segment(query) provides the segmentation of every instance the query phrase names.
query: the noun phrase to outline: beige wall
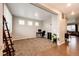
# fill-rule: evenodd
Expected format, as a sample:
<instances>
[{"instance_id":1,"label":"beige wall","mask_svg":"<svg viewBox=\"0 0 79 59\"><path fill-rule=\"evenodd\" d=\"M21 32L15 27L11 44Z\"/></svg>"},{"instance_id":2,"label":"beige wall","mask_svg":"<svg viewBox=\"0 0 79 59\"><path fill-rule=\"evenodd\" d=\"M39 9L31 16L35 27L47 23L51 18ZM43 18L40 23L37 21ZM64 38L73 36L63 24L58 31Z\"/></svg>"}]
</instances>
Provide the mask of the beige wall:
<instances>
[{"instance_id":1,"label":"beige wall","mask_svg":"<svg viewBox=\"0 0 79 59\"><path fill-rule=\"evenodd\" d=\"M2 34L3 36L2 31L3 33L2 28L2 21L3 9L3 4L0 3L0 55L4 55L2 54L3 48L3 43Z\"/></svg>"},{"instance_id":2,"label":"beige wall","mask_svg":"<svg viewBox=\"0 0 79 59\"><path fill-rule=\"evenodd\" d=\"M18 17L14 16L13 19L13 27L12 25L13 29L12 27L13 31L12 29L12 35L15 41L16 40L20 39L24 39L27 38L25 39L30 38L35 38L36 37L36 33L39 28L41 28L42 22L40 21L38 21L34 19L26 18ZM20 20L24 20L25 24L23 25L21 25L17 22ZM30 27L27 23L28 20L29 22L29 20L33 22L33 25L31 26ZM41 26L35 26L35 24L34 26L35 22L39 22L39 25Z\"/></svg>"},{"instance_id":3,"label":"beige wall","mask_svg":"<svg viewBox=\"0 0 79 59\"><path fill-rule=\"evenodd\" d=\"M59 21L59 43L58 44L60 45L64 43L65 41L65 34L67 31L67 19L62 19L62 17Z\"/></svg>"}]
</instances>

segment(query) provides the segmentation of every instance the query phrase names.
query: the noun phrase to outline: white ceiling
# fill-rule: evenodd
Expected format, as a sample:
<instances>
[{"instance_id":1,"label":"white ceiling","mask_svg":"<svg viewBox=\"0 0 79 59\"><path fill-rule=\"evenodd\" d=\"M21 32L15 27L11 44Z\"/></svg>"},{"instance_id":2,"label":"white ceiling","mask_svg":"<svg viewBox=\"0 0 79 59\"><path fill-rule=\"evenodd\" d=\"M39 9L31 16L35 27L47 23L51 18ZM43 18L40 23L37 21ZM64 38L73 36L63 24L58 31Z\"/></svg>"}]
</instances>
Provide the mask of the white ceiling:
<instances>
[{"instance_id":1,"label":"white ceiling","mask_svg":"<svg viewBox=\"0 0 79 59\"><path fill-rule=\"evenodd\" d=\"M44 20L49 18L50 16L51 18L51 13L48 12L37 7L32 5L33 4L23 3L8 3L7 5L12 14L12 15L22 17L28 18L26 17L38 20Z\"/></svg>"},{"instance_id":2,"label":"white ceiling","mask_svg":"<svg viewBox=\"0 0 79 59\"><path fill-rule=\"evenodd\" d=\"M78 16L79 14L79 3L72 3L70 7L67 7L67 3L47 3L45 4L49 6L62 12L69 16L71 16L71 12L74 11L75 12L75 16Z\"/></svg>"}]
</instances>

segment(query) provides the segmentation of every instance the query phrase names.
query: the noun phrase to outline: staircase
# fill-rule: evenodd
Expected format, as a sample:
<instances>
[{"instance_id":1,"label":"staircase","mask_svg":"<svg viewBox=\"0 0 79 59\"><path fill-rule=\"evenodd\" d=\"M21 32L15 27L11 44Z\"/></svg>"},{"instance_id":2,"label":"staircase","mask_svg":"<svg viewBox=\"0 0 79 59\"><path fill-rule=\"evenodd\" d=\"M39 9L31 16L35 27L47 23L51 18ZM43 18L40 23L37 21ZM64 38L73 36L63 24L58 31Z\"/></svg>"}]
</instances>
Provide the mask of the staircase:
<instances>
[{"instance_id":1,"label":"staircase","mask_svg":"<svg viewBox=\"0 0 79 59\"><path fill-rule=\"evenodd\" d=\"M10 35L8 27L7 22L4 16L3 17L3 43L4 45L3 56L14 56L15 55L15 51L13 45L13 43L11 39L12 37Z\"/></svg>"}]
</instances>

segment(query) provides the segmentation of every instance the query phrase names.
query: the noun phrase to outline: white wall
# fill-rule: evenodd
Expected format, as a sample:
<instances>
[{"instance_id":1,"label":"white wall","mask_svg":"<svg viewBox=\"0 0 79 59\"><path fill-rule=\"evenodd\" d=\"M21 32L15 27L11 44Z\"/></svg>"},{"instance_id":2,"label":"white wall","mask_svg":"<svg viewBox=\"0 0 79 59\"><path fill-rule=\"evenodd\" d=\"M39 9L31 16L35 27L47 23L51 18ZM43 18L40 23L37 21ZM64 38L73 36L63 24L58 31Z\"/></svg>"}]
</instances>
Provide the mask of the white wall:
<instances>
[{"instance_id":1,"label":"white wall","mask_svg":"<svg viewBox=\"0 0 79 59\"><path fill-rule=\"evenodd\" d=\"M2 37L3 33L2 34L3 31L3 27L2 29L3 23L2 25L3 19L2 21L3 11L3 4L0 3L0 56L3 55L3 51L2 53L3 49L3 35Z\"/></svg>"},{"instance_id":2,"label":"white wall","mask_svg":"<svg viewBox=\"0 0 79 59\"><path fill-rule=\"evenodd\" d=\"M44 20L43 21L42 29L46 31L47 32L51 32L51 23L52 19L51 21L51 15L50 17Z\"/></svg>"},{"instance_id":3,"label":"white wall","mask_svg":"<svg viewBox=\"0 0 79 59\"><path fill-rule=\"evenodd\" d=\"M45 30L47 35L47 32L51 32L52 34L56 33L56 34L58 34L58 15L55 14L51 14L51 16L45 20L43 21L43 30ZM46 36L48 36L46 35Z\"/></svg>"},{"instance_id":4,"label":"white wall","mask_svg":"<svg viewBox=\"0 0 79 59\"><path fill-rule=\"evenodd\" d=\"M42 23L42 30L45 30L46 31L45 36L47 39L47 32L51 32L51 17L48 18L42 21L43 25Z\"/></svg>"},{"instance_id":5,"label":"white wall","mask_svg":"<svg viewBox=\"0 0 79 59\"><path fill-rule=\"evenodd\" d=\"M12 31L12 15L7 7L6 3L5 5L4 3L4 17L6 18L8 25L8 27L10 31L11 34Z\"/></svg>"},{"instance_id":6,"label":"white wall","mask_svg":"<svg viewBox=\"0 0 79 59\"><path fill-rule=\"evenodd\" d=\"M36 33L39 28L41 28L42 22L40 21L34 20L36 19L25 18L14 16L13 19L13 26L12 30L13 28L12 33L14 40L23 39L31 38L35 38L36 37ZM21 25L17 22L20 20L24 20L25 24L23 25ZM31 26L30 27L27 23L28 20L29 22L29 20L33 22L33 25ZM35 22L39 22L40 26L35 26L34 24Z\"/></svg>"},{"instance_id":7,"label":"white wall","mask_svg":"<svg viewBox=\"0 0 79 59\"><path fill-rule=\"evenodd\" d=\"M52 25L51 31L53 35L54 33L58 35L56 36L59 36L59 24L58 20L59 22L58 15L52 14L52 20L51 18L52 22L52 23L51 27Z\"/></svg>"}]
</instances>

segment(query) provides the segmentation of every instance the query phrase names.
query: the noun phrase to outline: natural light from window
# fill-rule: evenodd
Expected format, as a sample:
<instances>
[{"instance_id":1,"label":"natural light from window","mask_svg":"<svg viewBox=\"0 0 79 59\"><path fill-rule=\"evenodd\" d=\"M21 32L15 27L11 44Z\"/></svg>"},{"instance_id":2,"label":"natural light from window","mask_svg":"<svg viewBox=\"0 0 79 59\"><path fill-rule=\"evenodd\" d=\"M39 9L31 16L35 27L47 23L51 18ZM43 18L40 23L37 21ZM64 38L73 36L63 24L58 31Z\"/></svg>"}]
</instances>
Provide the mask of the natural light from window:
<instances>
[{"instance_id":1,"label":"natural light from window","mask_svg":"<svg viewBox=\"0 0 79 59\"><path fill-rule=\"evenodd\" d=\"M25 25L24 20L19 20L19 23L20 25L24 25L24 23Z\"/></svg>"},{"instance_id":2,"label":"natural light from window","mask_svg":"<svg viewBox=\"0 0 79 59\"><path fill-rule=\"evenodd\" d=\"M75 31L75 25L68 25L67 28L68 31Z\"/></svg>"},{"instance_id":3,"label":"natural light from window","mask_svg":"<svg viewBox=\"0 0 79 59\"><path fill-rule=\"evenodd\" d=\"M37 22L35 22L35 26L39 26L39 23Z\"/></svg>"}]
</instances>

